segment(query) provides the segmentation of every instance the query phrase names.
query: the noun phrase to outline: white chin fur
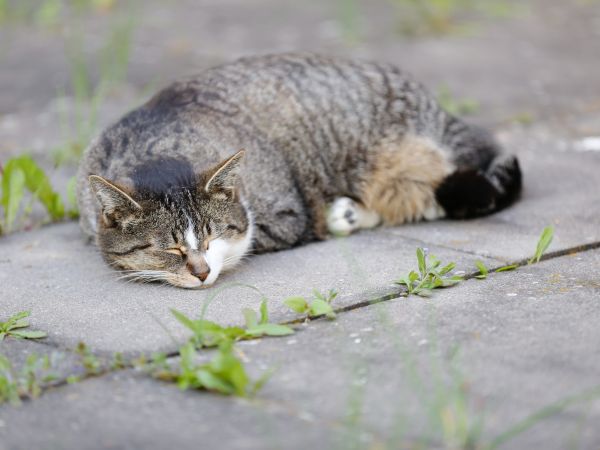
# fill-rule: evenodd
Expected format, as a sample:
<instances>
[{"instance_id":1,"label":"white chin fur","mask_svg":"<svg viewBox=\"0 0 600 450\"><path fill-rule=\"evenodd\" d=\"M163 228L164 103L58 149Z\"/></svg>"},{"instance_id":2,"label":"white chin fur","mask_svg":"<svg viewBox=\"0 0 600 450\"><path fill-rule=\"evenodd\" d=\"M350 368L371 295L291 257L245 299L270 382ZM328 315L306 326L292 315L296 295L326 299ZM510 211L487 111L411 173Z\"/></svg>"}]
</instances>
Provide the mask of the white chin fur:
<instances>
[{"instance_id":1,"label":"white chin fur","mask_svg":"<svg viewBox=\"0 0 600 450\"><path fill-rule=\"evenodd\" d=\"M248 210L248 228L243 238L232 240L227 240L219 238L212 241L206 254L206 261L210 269L210 273L207 279L201 284L204 286L213 284L223 270L227 270L237 265L249 250L251 246L254 226L251 215Z\"/></svg>"}]
</instances>

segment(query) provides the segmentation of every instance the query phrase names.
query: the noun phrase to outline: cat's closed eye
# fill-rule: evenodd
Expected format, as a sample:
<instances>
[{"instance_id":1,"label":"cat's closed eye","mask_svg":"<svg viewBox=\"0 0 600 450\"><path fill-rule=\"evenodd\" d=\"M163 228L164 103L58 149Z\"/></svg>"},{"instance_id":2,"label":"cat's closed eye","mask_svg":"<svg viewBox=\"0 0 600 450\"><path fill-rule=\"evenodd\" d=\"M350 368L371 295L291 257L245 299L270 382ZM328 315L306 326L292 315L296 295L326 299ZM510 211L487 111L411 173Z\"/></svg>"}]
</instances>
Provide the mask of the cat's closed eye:
<instances>
[{"instance_id":1,"label":"cat's closed eye","mask_svg":"<svg viewBox=\"0 0 600 450\"><path fill-rule=\"evenodd\" d=\"M170 249L166 249L165 252L179 256L184 256L184 253L181 248L168 248Z\"/></svg>"}]
</instances>

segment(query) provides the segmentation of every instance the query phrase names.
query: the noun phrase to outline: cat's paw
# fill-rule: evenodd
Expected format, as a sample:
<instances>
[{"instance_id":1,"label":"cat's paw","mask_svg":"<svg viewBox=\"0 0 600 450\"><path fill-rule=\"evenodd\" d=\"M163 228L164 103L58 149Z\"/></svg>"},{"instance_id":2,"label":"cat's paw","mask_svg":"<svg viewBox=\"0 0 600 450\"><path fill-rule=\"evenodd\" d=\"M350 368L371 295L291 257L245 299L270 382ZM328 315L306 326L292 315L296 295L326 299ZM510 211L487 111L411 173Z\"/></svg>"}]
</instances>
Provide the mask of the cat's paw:
<instances>
[{"instance_id":1,"label":"cat's paw","mask_svg":"<svg viewBox=\"0 0 600 450\"><path fill-rule=\"evenodd\" d=\"M438 220L436 219L444 218L446 214L445 210L435 201L423 211L423 219L429 221Z\"/></svg>"},{"instance_id":2,"label":"cat's paw","mask_svg":"<svg viewBox=\"0 0 600 450\"><path fill-rule=\"evenodd\" d=\"M357 222L357 214L358 210L356 202L347 197L340 197L335 200L330 207L327 216L327 224L329 232L335 235L348 235L359 228Z\"/></svg>"},{"instance_id":3,"label":"cat's paw","mask_svg":"<svg viewBox=\"0 0 600 450\"><path fill-rule=\"evenodd\" d=\"M332 204L327 214L327 224L329 232L335 235L339 235L346 236L359 229L364 228L371 228L375 226L380 222L380 218L378 214L367 210L358 203L347 197L338 197Z\"/></svg>"}]
</instances>

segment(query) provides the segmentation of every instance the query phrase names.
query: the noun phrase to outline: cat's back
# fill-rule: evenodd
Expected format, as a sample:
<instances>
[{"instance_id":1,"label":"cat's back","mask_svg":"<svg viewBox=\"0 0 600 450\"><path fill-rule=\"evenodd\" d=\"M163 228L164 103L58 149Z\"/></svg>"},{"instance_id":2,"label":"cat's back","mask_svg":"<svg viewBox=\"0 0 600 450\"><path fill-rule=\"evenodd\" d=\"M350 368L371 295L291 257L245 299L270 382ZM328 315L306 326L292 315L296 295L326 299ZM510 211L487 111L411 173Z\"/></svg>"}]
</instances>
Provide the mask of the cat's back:
<instances>
[{"instance_id":1,"label":"cat's back","mask_svg":"<svg viewBox=\"0 0 600 450\"><path fill-rule=\"evenodd\" d=\"M394 127L399 134L419 123L432 123L418 116L426 109L418 106L430 103L430 97L421 86L392 65L303 53L288 53L244 58L203 72L198 76L173 83L103 132L87 151L80 166L79 191L84 203L91 202L87 186L87 175L96 174L127 184L138 166L166 157L188 161L196 172L204 170L241 148L247 148L248 176L260 178L260 172L280 171L293 163L299 171L304 165L325 175L345 172L339 161L354 163L362 159L362 153L379 140ZM348 184L344 177L339 177L338 183Z\"/></svg>"},{"instance_id":2,"label":"cat's back","mask_svg":"<svg viewBox=\"0 0 600 450\"><path fill-rule=\"evenodd\" d=\"M155 156L166 150L174 157L184 156L191 149L201 149L210 159L223 157L222 151L231 152L231 146L247 146L253 141L263 139L273 142L285 143L293 138L305 147L329 148L333 145L366 147L391 127L413 126L420 118L415 116L423 111L420 105L428 102L430 97L421 85L392 65L305 53L289 53L242 58L234 62L207 70L197 76L176 82L159 92L145 104L126 115L101 135L100 144L104 152L90 152L90 159L96 159L108 176L118 169Z\"/></svg>"}]
</instances>

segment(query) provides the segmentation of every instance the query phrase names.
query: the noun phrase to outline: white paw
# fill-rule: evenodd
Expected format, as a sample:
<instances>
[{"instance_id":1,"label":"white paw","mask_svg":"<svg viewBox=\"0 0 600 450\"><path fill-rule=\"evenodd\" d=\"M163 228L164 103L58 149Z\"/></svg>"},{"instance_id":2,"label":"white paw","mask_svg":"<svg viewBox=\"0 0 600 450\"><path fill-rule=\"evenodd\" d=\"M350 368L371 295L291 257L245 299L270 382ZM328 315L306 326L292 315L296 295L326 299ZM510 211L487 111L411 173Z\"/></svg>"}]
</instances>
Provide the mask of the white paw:
<instances>
[{"instance_id":1,"label":"white paw","mask_svg":"<svg viewBox=\"0 0 600 450\"><path fill-rule=\"evenodd\" d=\"M347 197L340 197L333 202L327 214L327 223L329 232L335 235L347 235L360 228L359 221L359 206L351 199Z\"/></svg>"},{"instance_id":2,"label":"white paw","mask_svg":"<svg viewBox=\"0 0 600 450\"><path fill-rule=\"evenodd\" d=\"M429 221L438 219L443 218L446 216L445 210L439 205L434 201L423 213L423 217L424 219Z\"/></svg>"}]
</instances>

